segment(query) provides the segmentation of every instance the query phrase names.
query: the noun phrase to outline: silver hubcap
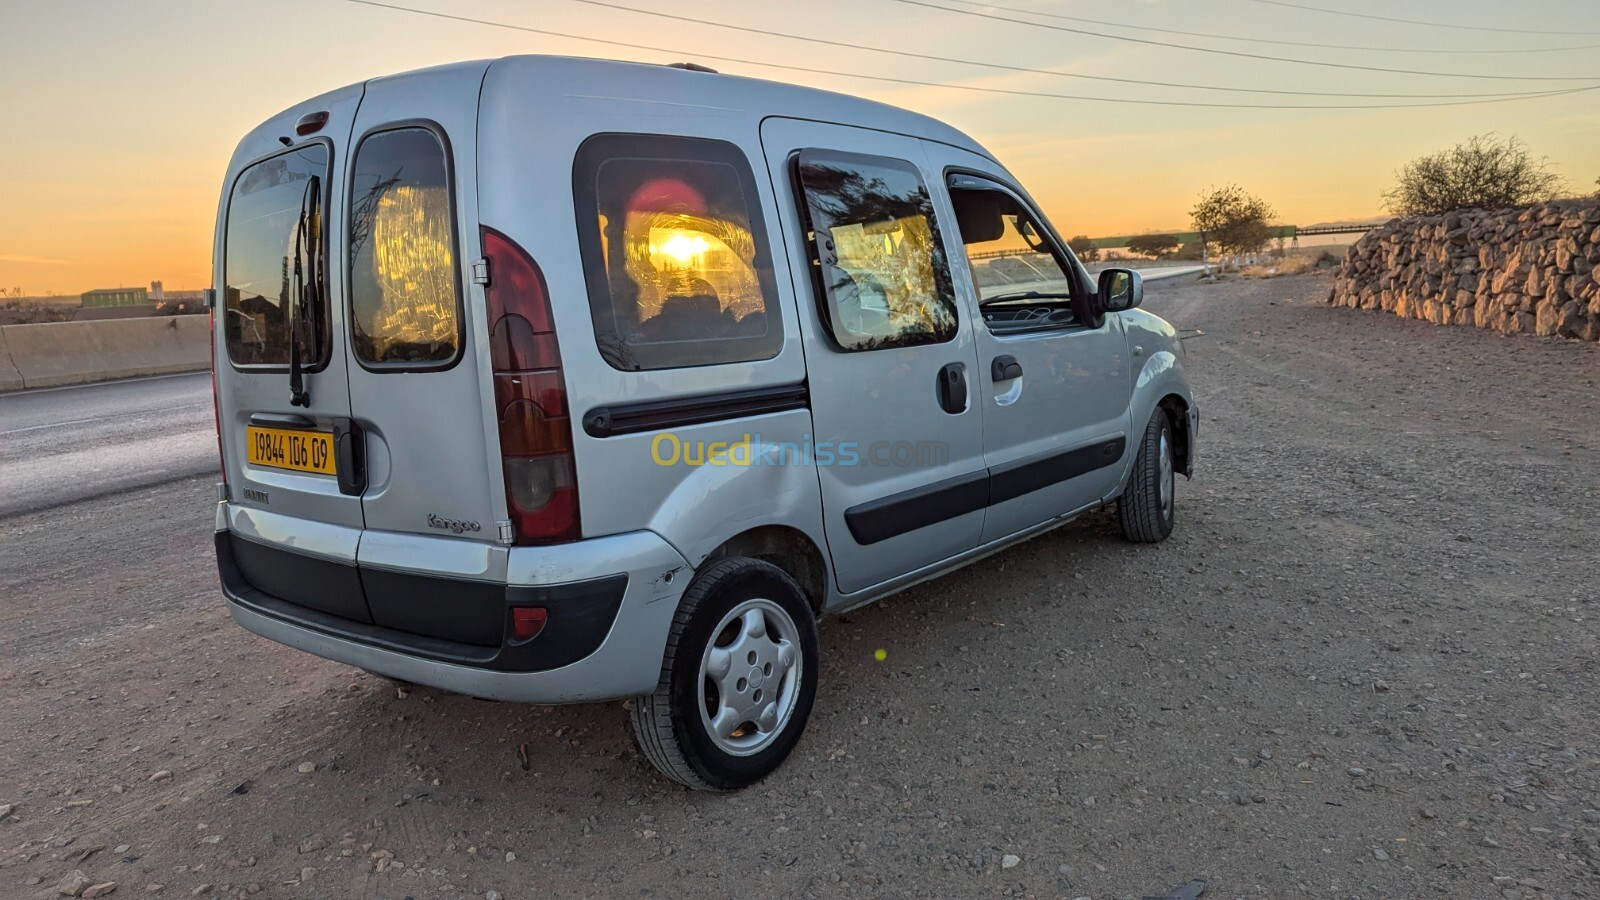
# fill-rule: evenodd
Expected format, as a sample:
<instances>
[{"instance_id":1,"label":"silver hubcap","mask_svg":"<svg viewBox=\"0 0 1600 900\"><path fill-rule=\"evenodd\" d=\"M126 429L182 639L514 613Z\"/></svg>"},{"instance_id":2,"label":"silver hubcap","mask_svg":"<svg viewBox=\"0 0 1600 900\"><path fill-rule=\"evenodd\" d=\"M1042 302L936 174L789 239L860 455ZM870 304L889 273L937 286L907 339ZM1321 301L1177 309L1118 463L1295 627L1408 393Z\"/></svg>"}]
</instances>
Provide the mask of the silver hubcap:
<instances>
[{"instance_id":1,"label":"silver hubcap","mask_svg":"<svg viewBox=\"0 0 1600 900\"><path fill-rule=\"evenodd\" d=\"M699 672L699 702L702 724L718 748L735 756L748 756L764 750L783 730L794 710L803 673L797 626L781 606L769 600L757 598L745 601L730 611L714 629L712 639L703 654Z\"/></svg>"},{"instance_id":2,"label":"silver hubcap","mask_svg":"<svg viewBox=\"0 0 1600 900\"><path fill-rule=\"evenodd\" d=\"M1175 480L1172 453L1169 441L1168 435L1164 433L1160 437L1159 484L1159 499L1160 507L1164 516L1171 517L1174 499L1174 484Z\"/></svg>"}]
</instances>

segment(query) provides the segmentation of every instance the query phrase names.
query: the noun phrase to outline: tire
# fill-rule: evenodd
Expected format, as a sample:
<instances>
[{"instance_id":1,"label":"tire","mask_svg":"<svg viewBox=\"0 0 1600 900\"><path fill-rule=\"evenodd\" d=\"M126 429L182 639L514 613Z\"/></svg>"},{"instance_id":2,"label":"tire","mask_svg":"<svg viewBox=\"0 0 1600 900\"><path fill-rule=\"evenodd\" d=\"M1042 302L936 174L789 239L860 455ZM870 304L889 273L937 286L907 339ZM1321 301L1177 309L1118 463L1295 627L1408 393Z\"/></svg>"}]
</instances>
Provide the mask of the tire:
<instances>
[{"instance_id":1,"label":"tire","mask_svg":"<svg viewBox=\"0 0 1600 900\"><path fill-rule=\"evenodd\" d=\"M1118 516L1124 537L1132 542L1151 543L1162 541L1171 534L1174 523L1175 491L1175 470L1171 426L1164 410L1158 408L1154 411L1142 437L1128 486L1118 501Z\"/></svg>"},{"instance_id":2,"label":"tire","mask_svg":"<svg viewBox=\"0 0 1600 900\"><path fill-rule=\"evenodd\" d=\"M778 768L799 741L813 704L819 667L819 643L815 618L795 580L777 566L756 559L737 557L716 560L699 572L680 601L668 637L659 682L654 694L636 699L631 714L636 739L645 757L663 774L696 790L731 791L750 786Z\"/></svg>"}]
</instances>

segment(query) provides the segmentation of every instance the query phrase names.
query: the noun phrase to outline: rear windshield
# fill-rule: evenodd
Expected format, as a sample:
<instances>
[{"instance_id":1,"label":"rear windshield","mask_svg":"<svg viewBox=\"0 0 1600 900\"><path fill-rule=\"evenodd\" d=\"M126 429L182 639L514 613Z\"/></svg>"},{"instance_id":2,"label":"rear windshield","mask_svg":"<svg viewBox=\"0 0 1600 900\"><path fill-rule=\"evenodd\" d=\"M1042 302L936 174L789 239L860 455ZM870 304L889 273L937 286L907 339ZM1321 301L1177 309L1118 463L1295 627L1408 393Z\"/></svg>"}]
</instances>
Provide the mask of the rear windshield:
<instances>
[{"instance_id":1,"label":"rear windshield","mask_svg":"<svg viewBox=\"0 0 1600 900\"><path fill-rule=\"evenodd\" d=\"M432 131L418 126L373 133L362 141L354 156L349 247L353 346L358 359L365 364L409 369L449 365L456 360L462 340L462 314L454 236L448 161L444 145Z\"/></svg>"},{"instance_id":2,"label":"rear windshield","mask_svg":"<svg viewBox=\"0 0 1600 900\"><path fill-rule=\"evenodd\" d=\"M771 259L754 178L745 155L733 144L713 140L652 135L605 134L592 137L581 146L575 162L574 196L595 335L602 355L615 369L636 370L746 362L776 357L783 340Z\"/></svg>"},{"instance_id":3,"label":"rear windshield","mask_svg":"<svg viewBox=\"0 0 1600 900\"><path fill-rule=\"evenodd\" d=\"M287 365L289 358L289 333L287 311L295 306L294 271L295 237L305 211L312 252L323 254L322 215L327 187L328 147L316 142L257 163L244 170L236 182L228 204L225 255L225 336L229 360L238 365ZM328 334L326 305L319 312L321 327L301 329L304 358L314 367L324 360L326 345L318 336ZM302 275L320 269L301 259ZM317 196L307 196L312 177L318 180Z\"/></svg>"}]
</instances>

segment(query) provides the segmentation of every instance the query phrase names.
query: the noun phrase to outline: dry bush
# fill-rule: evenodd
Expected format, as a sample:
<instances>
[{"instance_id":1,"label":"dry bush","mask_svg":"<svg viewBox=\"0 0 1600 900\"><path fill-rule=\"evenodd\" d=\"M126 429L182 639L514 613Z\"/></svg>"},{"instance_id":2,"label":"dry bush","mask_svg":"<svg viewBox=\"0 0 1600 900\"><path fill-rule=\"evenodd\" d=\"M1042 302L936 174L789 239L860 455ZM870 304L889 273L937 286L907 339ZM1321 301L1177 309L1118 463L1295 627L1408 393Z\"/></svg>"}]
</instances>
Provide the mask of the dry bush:
<instances>
[{"instance_id":1,"label":"dry bush","mask_svg":"<svg viewBox=\"0 0 1600 900\"><path fill-rule=\"evenodd\" d=\"M1387 207L1398 216L1441 215L1458 209L1471 208L1494 210L1523 206L1552 199L1563 189L1563 179L1547 170L1543 159L1535 158L1514 135L1504 140L1491 134L1475 136L1449 150L1417 158L1404 166L1397 174L1398 181L1395 187L1383 195Z\"/></svg>"},{"instance_id":2,"label":"dry bush","mask_svg":"<svg viewBox=\"0 0 1600 900\"><path fill-rule=\"evenodd\" d=\"M1250 265L1240 270L1239 275L1245 278L1270 278L1301 274L1324 267L1318 264L1321 256L1290 255L1269 264ZM1324 252L1323 256L1332 256Z\"/></svg>"},{"instance_id":3,"label":"dry bush","mask_svg":"<svg viewBox=\"0 0 1600 900\"><path fill-rule=\"evenodd\" d=\"M40 302L32 300L10 300L0 302L0 325L32 324L71 321L76 311L75 307Z\"/></svg>"}]
</instances>

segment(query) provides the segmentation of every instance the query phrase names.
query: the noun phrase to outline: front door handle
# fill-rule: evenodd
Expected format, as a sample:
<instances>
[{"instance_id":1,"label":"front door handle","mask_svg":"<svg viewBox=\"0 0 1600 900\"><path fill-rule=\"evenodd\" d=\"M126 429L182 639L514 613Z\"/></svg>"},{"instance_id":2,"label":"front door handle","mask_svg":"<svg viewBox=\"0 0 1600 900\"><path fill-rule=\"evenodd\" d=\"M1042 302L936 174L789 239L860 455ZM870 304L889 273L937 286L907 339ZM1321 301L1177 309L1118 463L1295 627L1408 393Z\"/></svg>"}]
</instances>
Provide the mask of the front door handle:
<instances>
[{"instance_id":1,"label":"front door handle","mask_svg":"<svg viewBox=\"0 0 1600 900\"><path fill-rule=\"evenodd\" d=\"M946 365L939 370L937 382L937 391L940 405L945 412L952 414L959 414L965 411L967 405L968 391L964 364L957 362Z\"/></svg>"},{"instance_id":2,"label":"front door handle","mask_svg":"<svg viewBox=\"0 0 1600 900\"><path fill-rule=\"evenodd\" d=\"M1002 355L993 359L991 367L991 381L998 382L1022 377L1023 371L1019 361L1012 355Z\"/></svg>"}]
</instances>

